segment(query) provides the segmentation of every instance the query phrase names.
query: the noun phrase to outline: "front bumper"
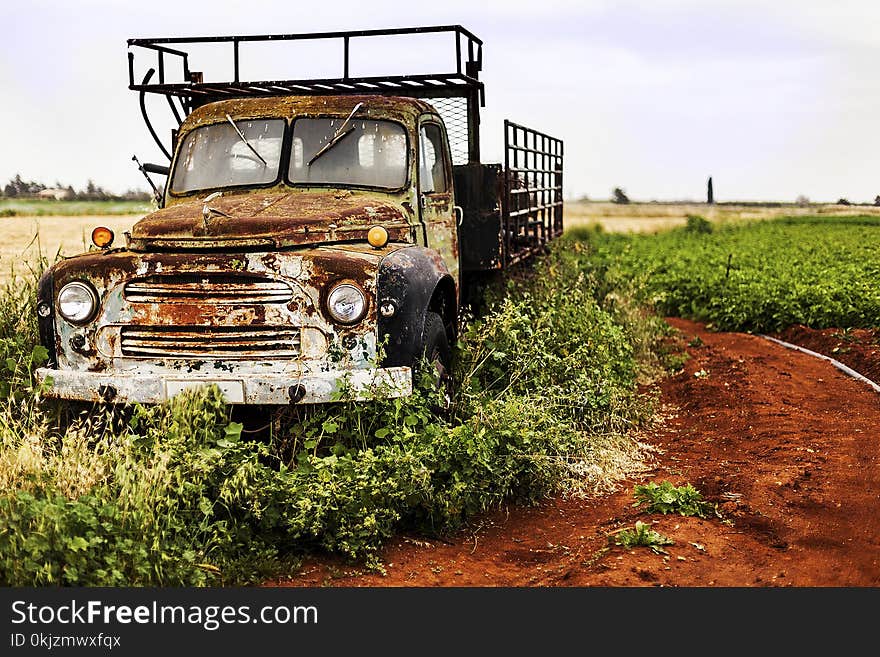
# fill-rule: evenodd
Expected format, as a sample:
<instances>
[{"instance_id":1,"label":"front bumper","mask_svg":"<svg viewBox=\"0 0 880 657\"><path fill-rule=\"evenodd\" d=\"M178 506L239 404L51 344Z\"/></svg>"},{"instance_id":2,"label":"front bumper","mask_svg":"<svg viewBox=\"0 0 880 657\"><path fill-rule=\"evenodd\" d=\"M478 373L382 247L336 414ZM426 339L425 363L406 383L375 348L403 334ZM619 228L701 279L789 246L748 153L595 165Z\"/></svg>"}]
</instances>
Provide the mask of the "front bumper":
<instances>
[{"instance_id":1,"label":"front bumper","mask_svg":"<svg viewBox=\"0 0 880 657\"><path fill-rule=\"evenodd\" d=\"M228 403L251 405L288 405L292 403L307 404L408 396L412 391L412 378L409 366L384 368L304 373L300 375L278 374L229 373L223 376L212 376L167 369L151 369L140 372L94 372L41 368L36 371L37 380L43 384L44 396L67 399L115 403L136 403L151 404L160 403L187 389L216 384Z\"/></svg>"}]
</instances>

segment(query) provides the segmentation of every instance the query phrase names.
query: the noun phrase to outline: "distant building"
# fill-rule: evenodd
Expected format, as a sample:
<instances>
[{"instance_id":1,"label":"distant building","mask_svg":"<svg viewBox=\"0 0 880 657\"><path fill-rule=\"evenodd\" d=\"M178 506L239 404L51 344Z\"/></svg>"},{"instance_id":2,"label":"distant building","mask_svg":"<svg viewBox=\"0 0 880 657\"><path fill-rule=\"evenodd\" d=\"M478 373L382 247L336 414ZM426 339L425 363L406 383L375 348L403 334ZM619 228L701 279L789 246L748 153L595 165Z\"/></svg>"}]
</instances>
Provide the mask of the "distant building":
<instances>
[{"instance_id":1,"label":"distant building","mask_svg":"<svg viewBox=\"0 0 880 657\"><path fill-rule=\"evenodd\" d=\"M66 200L72 197L70 190L61 188L49 188L39 191L37 197L43 199Z\"/></svg>"}]
</instances>

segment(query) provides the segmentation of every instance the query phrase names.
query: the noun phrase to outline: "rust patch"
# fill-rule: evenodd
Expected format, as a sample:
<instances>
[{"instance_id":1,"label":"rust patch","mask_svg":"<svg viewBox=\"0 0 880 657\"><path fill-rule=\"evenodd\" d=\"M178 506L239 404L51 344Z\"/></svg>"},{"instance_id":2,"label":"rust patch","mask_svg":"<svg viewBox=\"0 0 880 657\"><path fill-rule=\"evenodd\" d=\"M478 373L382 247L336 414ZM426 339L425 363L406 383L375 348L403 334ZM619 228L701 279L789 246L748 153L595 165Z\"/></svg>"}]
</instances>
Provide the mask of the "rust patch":
<instances>
[{"instance_id":1,"label":"rust patch","mask_svg":"<svg viewBox=\"0 0 880 657\"><path fill-rule=\"evenodd\" d=\"M357 254L329 248L325 250L316 250L311 260L314 268L311 283L316 287L333 282L338 279L353 279L363 285L376 269L377 258L371 254Z\"/></svg>"},{"instance_id":2,"label":"rust patch","mask_svg":"<svg viewBox=\"0 0 880 657\"><path fill-rule=\"evenodd\" d=\"M368 355L375 350L375 280L379 261L400 245L374 249L368 245L346 245L347 249L328 246L275 253L137 253L123 250L87 253L62 261L52 271L57 289L72 280L84 280L94 285L101 303L94 325L77 330L59 318L56 322L56 352L64 369L98 372L111 371L117 358L164 360L181 353L194 359L181 368L190 372L200 358L213 360L212 367L225 369L227 359L248 359L250 354L265 354L277 363L281 359L324 361L327 348L344 334L367 337L361 352ZM357 283L366 294L367 316L354 327L335 325L323 311L325 298L332 285L343 280ZM310 332L307 351L299 352L298 331ZM84 334L83 345L73 344Z\"/></svg>"},{"instance_id":3,"label":"rust patch","mask_svg":"<svg viewBox=\"0 0 880 657\"><path fill-rule=\"evenodd\" d=\"M225 195L212 201L212 207L228 216L215 216L205 228L202 213L202 200L193 200L156 211L137 222L131 231L130 246L139 251L157 247L186 245L190 248L217 248L264 244L276 248L341 241L366 241L369 228L379 223L387 229L391 241L409 242L411 238L410 217L392 197L366 194L354 194L340 199L331 191L290 190L280 193L259 193L244 191Z\"/></svg>"}]
</instances>

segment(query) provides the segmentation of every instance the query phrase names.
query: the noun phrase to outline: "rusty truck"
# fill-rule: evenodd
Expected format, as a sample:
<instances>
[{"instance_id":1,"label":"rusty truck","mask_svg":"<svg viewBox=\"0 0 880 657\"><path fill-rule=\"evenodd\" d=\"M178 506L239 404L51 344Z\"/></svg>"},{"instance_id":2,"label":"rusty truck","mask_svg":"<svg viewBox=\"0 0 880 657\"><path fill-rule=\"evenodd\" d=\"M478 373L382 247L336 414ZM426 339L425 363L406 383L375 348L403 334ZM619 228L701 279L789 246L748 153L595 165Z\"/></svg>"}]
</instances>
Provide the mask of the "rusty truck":
<instances>
[{"instance_id":1,"label":"rusty truck","mask_svg":"<svg viewBox=\"0 0 880 657\"><path fill-rule=\"evenodd\" d=\"M50 361L36 372L48 397L116 404L161 402L188 388L215 384L232 405L288 405L410 394L418 364L431 363L440 377L446 376L466 292L486 276L530 260L563 231L563 141L505 120L503 164L480 162L480 109L485 104L482 41L463 27L454 25L383 30L189 38L138 38L128 40L129 89L137 91L144 122L169 164L137 164L155 190L157 209L135 223L120 245L110 229L96 227L89 251L55 262L40 279L37 304L40 337ZM448 37L455 63L423 74L351 76L350 46L358 40L428 35ZM244 80L240 70L248 45L317 39L341 46L342 73L338 77ZM207 44L231 49L232 69L225 81L210 81L192 66L191 48ZM155 129L145 98L166 100L176 122L168 146ZM165 176L160 186L149 175Z\"/></svg>"}]
</instances>

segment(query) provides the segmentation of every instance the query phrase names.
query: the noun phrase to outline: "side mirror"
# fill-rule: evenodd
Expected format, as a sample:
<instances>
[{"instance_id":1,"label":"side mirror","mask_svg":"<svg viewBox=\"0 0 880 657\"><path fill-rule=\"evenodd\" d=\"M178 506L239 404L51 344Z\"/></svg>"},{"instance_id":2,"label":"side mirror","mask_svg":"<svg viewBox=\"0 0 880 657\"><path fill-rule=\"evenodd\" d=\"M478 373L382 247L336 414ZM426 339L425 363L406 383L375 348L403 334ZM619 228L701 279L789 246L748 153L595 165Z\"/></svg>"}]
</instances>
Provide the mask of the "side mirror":
<instances>
[{"instance_id":1,"label":"side mirror","mask_svg":"<svg viewBox=\"0 0 880 657\"><path fill-rule=\"evenodd\" d=\"M161 175L168 176L170 171L169 167L165 166L147 163L141 164L136 155L132 155L132 160L136 163L138 168L144 176L151 188L158 207L163 207L163 197L161 192L149 177L148 173L153 173Z\"/></svg>"},{"instance_id":2,"label":"side mirror","mask_svg":"<svg viewBox=\"0 0 880 657\"><path fill-rule=\"evenodd\" d=\"M168 166L160 165L149 163L143 163L143 170L149 173L153 173L166 176L170 174L170 169Z\"/></svg>"}]
</instances>

